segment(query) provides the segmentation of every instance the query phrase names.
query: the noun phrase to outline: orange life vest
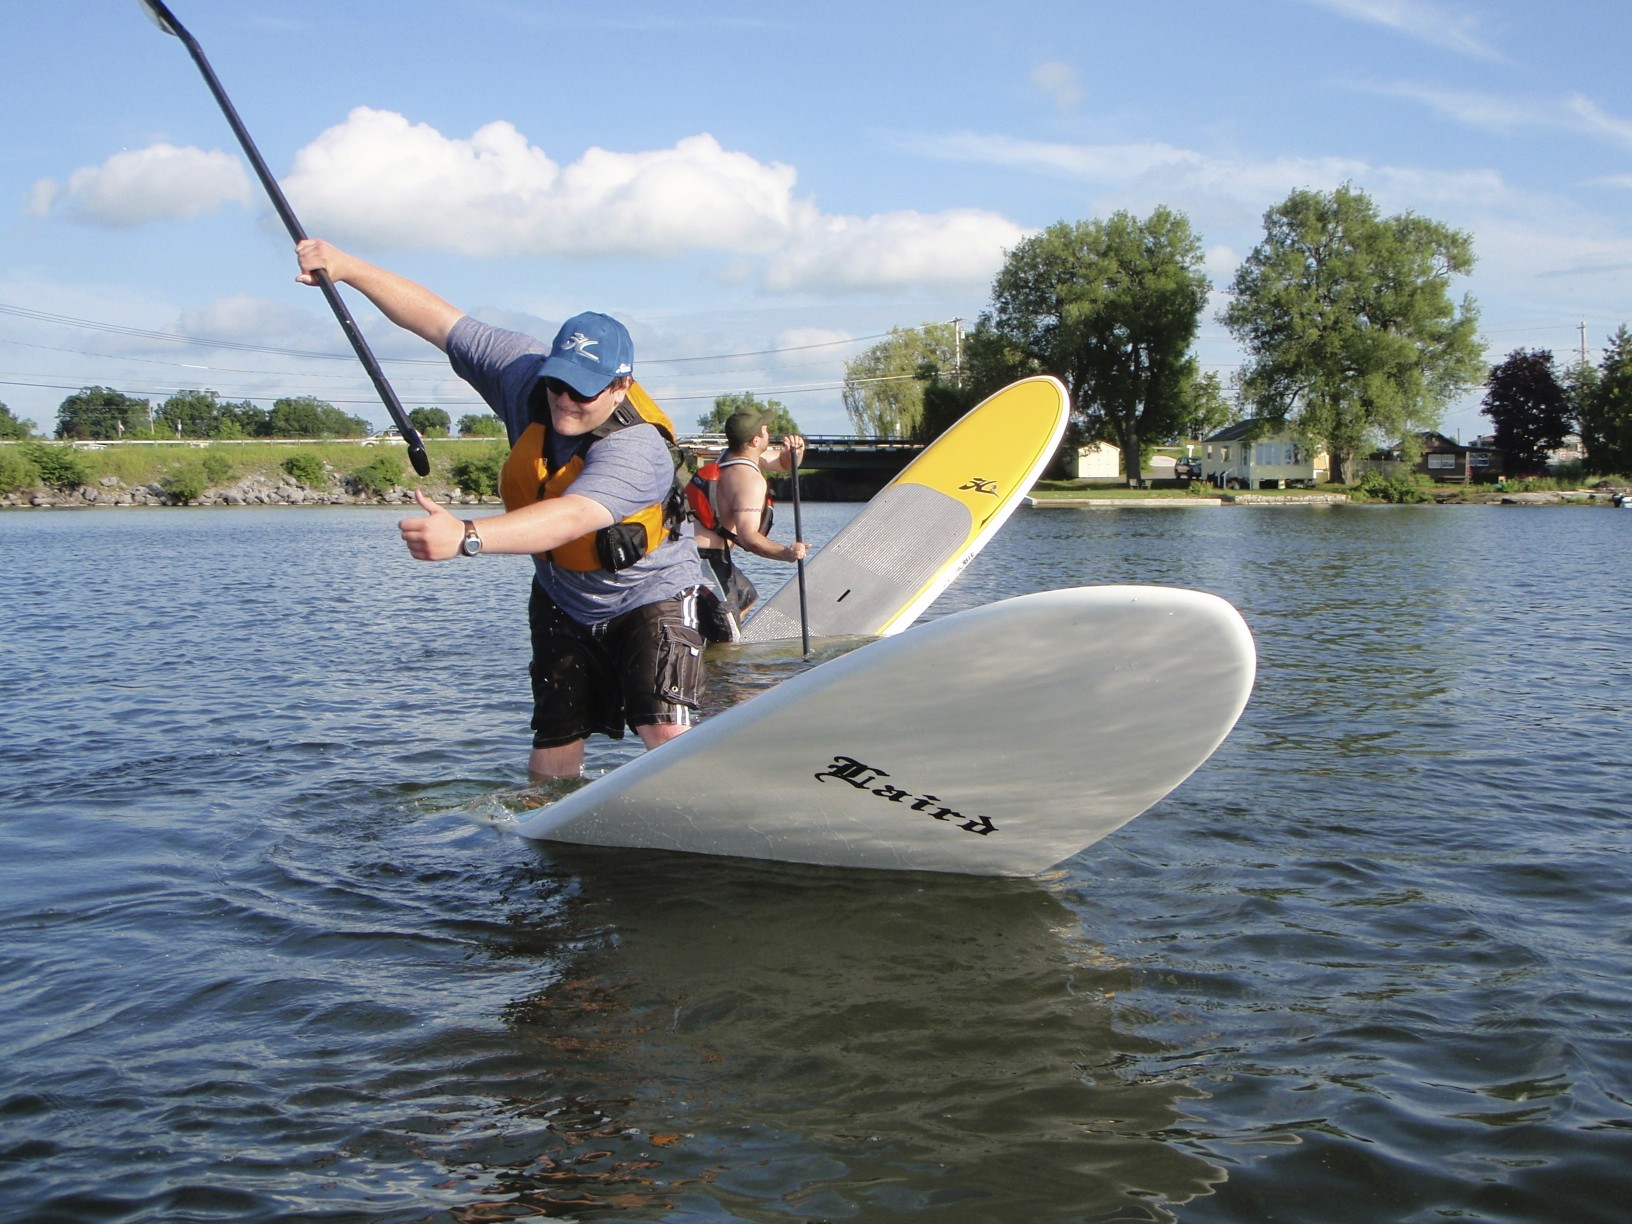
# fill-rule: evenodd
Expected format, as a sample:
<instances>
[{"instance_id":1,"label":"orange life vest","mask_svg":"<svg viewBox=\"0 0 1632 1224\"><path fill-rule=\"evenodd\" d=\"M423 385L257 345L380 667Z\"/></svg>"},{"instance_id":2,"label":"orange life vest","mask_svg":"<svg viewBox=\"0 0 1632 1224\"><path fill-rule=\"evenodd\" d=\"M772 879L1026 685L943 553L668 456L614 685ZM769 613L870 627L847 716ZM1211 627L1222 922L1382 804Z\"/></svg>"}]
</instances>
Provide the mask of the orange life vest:
<instances>
[{"instance_id":1,"label":"orange life vest","mask_svg":"<svg viewBox=\"0 0 1632 1224\"><path fill-rule=\"evenodd\" d=\"M574 572L621 569L645 557L667 541L677 538L684 513L684 499L675 487L664 500L637 511L612 526L583 535L544 554L553 564ZM555 470L548 467L548 429L547 421L533 420L514 443L500 474L499 491L507 512L566 494L583 469L588 445ZM672 421L639 384L632 381L625 400L605 423L592 432L590 444L621 429L648 422L657 427L676 462L680 462Z\"/></svg>"}]
</instances>

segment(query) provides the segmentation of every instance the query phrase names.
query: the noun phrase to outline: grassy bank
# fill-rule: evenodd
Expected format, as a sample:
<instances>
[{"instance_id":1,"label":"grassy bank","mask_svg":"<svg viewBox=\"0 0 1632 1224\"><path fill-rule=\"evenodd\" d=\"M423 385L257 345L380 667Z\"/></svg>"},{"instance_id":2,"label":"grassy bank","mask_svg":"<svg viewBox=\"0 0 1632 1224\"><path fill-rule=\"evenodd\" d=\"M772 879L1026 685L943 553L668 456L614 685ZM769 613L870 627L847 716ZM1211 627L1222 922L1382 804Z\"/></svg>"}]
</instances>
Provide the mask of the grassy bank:
<instances>
[{"instance_id":1,"label":"grassy bank","mask_svg":"<svg viewBox=\"0 0 1632 1224\"><path fill-rule=\"evenodd\" d=\"M282 473L284 461L297 454L311 455L334 472L349 473L362 467L381 454L397 454L406 463L406 447L401 445L368 446L353 440L193 442L111 445L95 449L48 444L72 455L89 473L93 482L111 476L126 485L155 484L181 463L209 459L231 469L235 477L260 475L274 478ZM432 461L432 473L497 442L493 439L426 439L426 450ZM14 451L27 446L26 442L6 448Z\"/></svg>"},{"instance_id":2,"label":"grassy bank","mask_svg":"<svg viewBox=\"0 0 1632 1224\"><path fill-rule=\"evenodd\" d=\"M426 445L432 473L420 478L408 464L406 446L384 444L369 446L346 440L134 444L79 447L26 441L0 448L0 494L14 504L40 495L59 499L79 489L149 491L155 496L178 502L196 501L207 494L237 487L297 482L314 493L343 492L355 495L381 494L393 487L464 487L487 494L506 449L500 439L428 439Z\"/></svg>"},{"instance_id":3,"label":"grassy bank","mask_svg":"<svg viewBox=\"0 0 1632 1224\"><path fill-rule=\"evenodd\" d=\"M1166 482L1159 488L1134 489L1119 483L1094 483L1077 480L1040 480L1032 488L1031 495L1037 499L1068 498L1073 500L1170 499L1185 499L1196 495L1196 488L1207 489L1206 496L1217 497L1217 491L1204 486L1182 486L1174 482Z\"/></svg>"}]
</instances>

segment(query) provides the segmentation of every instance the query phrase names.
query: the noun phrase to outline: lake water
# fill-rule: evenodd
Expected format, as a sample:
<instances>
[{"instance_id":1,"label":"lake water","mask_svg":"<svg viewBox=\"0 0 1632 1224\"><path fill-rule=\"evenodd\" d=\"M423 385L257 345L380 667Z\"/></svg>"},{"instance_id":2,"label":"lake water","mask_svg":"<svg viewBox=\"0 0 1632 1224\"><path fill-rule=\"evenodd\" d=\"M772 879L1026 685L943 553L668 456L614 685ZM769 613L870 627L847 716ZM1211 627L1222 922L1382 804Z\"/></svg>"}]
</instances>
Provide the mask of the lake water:
<instances>
[{"instance_id":1,"label":"lake water","mask_svg":"<svg viewBox=\"0 0 1632 1224\"><path fill-rule=\"evenodd\" d=\"M1149 813L1036 882L880 874L527 844L470 819L524 801L526 562L504 557L415 566L395 539L393 510L8 512L0 530L0 1221L487 1221L534 1217L634 1221L1613 1221L1632 1211L1632 606L1632 517L1594 508L1463 507L1020 511L930 614L1065 584L1153 582L1215 591L1241 608L1260 646L1259 684L1240 724L1209 764ZM722 702L806 664L773 659L723 689ZM807 505L806 536L825 540L856 507ZM790 571L757 566L766 592ZM625 758L598 740L595 767Z\"/></svg>"}]
</instances>

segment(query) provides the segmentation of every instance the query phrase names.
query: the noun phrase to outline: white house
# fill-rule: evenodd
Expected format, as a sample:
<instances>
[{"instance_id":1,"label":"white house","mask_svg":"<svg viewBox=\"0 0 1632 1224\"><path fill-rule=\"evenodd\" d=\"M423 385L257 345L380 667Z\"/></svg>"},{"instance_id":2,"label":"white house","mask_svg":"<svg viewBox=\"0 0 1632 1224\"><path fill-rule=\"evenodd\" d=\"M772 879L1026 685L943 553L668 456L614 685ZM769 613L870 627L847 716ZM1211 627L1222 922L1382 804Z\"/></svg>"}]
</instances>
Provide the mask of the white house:
<instances>
[{"instance_id":1,"label":"white house","mask_svg":"<svg viewBox=\"0 0 1632 1224\"><path fill-rule=\"evenodd\" d=\"M1304 441L1285 428L1274 430L1264 421L1254 419L1227 426L1202 441L1202 479L1219 487L1247 489L1317 484L1329 478L1330 462L1326 453L1315 451Z\"/></svg>"}]
</instances>

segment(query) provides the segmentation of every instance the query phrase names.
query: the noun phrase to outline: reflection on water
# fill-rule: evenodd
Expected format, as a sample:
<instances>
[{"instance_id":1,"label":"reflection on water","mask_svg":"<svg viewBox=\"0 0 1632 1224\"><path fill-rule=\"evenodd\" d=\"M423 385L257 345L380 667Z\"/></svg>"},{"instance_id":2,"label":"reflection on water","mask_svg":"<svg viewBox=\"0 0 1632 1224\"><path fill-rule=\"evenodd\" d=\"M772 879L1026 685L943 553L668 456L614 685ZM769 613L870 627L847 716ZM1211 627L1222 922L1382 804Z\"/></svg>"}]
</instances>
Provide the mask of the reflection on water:
<instances>
[{"instance_id":1,"label":"reflection on water","mask_svg":"<svg viewBox=\"0 0 1632 1224\"><path fill-rule=\"evenodd\" d=\"M804 1217L843 1218L862 1213L957 1207L965 1219L1057 1218L1063 1205L1096 1214L1130 1204L1129 1187L1180 1204L1222 1176L1213 1166L1163 1141L1184 1089L1127 1075L1128 1035L1117 1032L1109 1004L1126 977L1076 931L1071 912L1037 883L863 873L554 846L539 851L546 873L568 872L575 885L570 909L582 949L564 976L506 1008L508 1024L583 1089L577 1108L591 1107L593 1144L619 1133L597 1167L633 1175L625 1179L681 1195L700 1182L728 1198L771 1198ZM541 1159L548 1177L529 1191L547 1198L565 1155L555 1150Z\"/></svg>"}]
</instances>

